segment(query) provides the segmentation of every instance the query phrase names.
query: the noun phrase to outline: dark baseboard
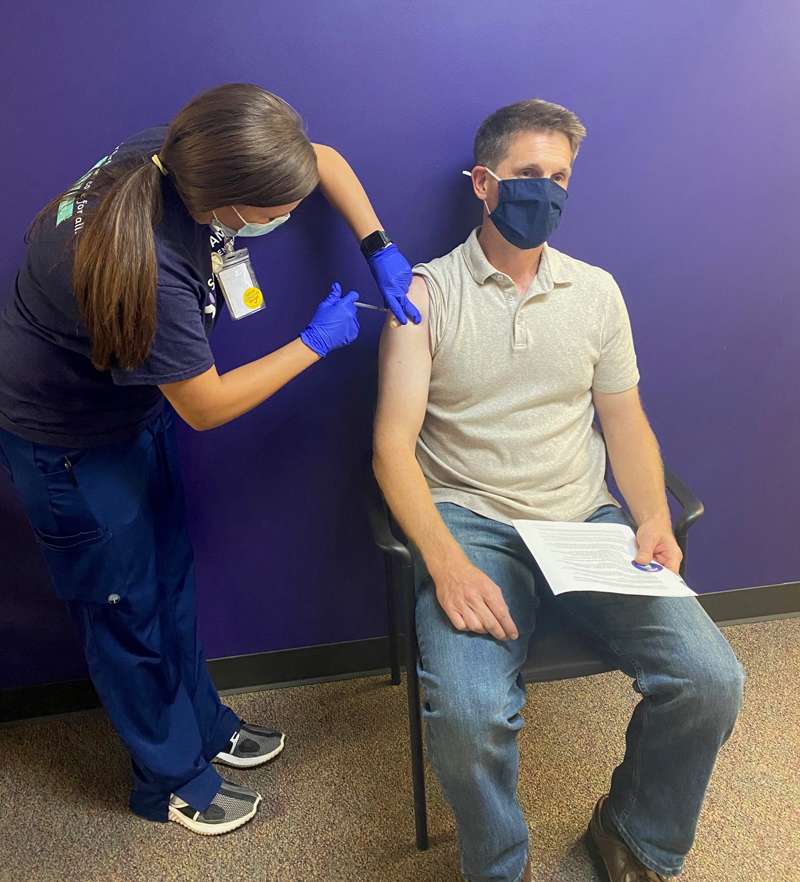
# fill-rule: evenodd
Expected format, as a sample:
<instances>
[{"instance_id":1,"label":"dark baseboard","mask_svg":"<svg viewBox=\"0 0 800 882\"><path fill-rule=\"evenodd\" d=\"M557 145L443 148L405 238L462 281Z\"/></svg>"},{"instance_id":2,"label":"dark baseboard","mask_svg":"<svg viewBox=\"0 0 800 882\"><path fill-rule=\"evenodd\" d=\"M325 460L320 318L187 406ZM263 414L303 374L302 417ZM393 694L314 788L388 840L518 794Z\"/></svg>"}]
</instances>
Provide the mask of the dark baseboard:
<instances>
[{"instance_id":1,"label":"dark baseboard","mask_svg":"<svg viewBox=\"0 0 800 882\"><path fill-rule=\"evenodd\" d=\"M340 679L387 670L389 666L389 645L388 636L368 639L330 644L314 645L292 649L221 658L210 661L209 666L214 681L220 691L227 693Z\"/></svg>"},{"instance_id":2,"label":"dark baseboard","mask_svg":"<svg viewBox=\"0 0 800 882\"><path fill-rule=\"evenodd\" d=\"M341 679L388 670L389 646L387 636L332 644L325 644L214 659L208 662L210 672L219 691L229 693ZM101 705L91 682L87 679L0 690L0 723L56 715L97 708Z\"/></svg>"},{"instance_id":3,"label":"dark baseboard","mask_svg":"<svg viewBox=\"0 0 800 882\"><path fill-rule=\"evenodd\" d=\"M98 707L100 703L90 680L74 680L10 689L0 690L0 723L5 723L32 718L56 715L92 709Z\"/></svg>"},{"instance_id":4,"label":"dark baseboard","mask_svg":"<svg viewBox=\"0 0 800 882\"><path fill-rule=\"evenodd\" d=\"M218 690L229 693L333 680L388 671L388 638L380 637L341 643L326 644L216 659L208 663ZM723 626L800 616L800 581L754 588L730 590L699 595L699 600L714 621ZM0 690L0 723L73 712L99 707L99 700L89 680L81 680Z\"/></svg>"},{"instance_id":5,"label":"dark baseboard","mask_svg":"<svg viewBox=\"0 0 800 882\"><path fill-rule=\"evenodd\" d=\"M715 592L698 595L698 599L712 619L720 626L728 626L800 616L800 582L788 582L780 584Z\"/></svg>"}]
</instances>

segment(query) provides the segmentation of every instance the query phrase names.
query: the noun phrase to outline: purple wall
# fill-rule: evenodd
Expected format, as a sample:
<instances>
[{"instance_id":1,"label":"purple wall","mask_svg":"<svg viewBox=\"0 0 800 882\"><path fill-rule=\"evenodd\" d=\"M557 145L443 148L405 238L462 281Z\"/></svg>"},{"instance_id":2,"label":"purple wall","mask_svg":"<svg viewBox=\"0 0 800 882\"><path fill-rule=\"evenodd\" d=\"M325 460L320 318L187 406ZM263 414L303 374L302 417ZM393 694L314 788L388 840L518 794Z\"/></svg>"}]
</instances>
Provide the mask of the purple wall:
<instances>
[{"instance_id":1,"label":"purple wall","mask_svg":"<svg viewBox=\"0 0 800 882\"><path fill-rule=\"evenodd\" d=\"M322 2L167 3L13 6L4 16L3 90L5 210L0 217L0 286L5 292L21 256L23 230L38 207L129 133L167 119L194 93L227 80L257 81L285 97L304 114L312 138L339 147L362 176L383 220L412 260L428 259L457 245L480 215L459 170L468 167L472 135L479 121L496 107L522 97L541 96L573 107L588 125L589 137L578 161L568 211L553 244L614 272L626 293L639 348L645 402L668 459L707 502L708 514L692 535L690 581L703 592L800 578L800 543L796 540L800 422L797 403L800 174L797 169L800 12L790 0L643 3L515 2ZM368 448L378 326L366 315L360 342L309 372L253 414L207 435L182 432L185 471L198 564L201 629L210 657L374 636L384 632L381 563L369 543L356 488ZM377 296L346 228L317 196L301 207L292 223L251 248L272 308L241 324L223 320L214 342L220 368L229 368L281 344L299 332L332 277ZM0 486L0 687L45 682L81 674L76 644L59 604L49 596L41 563L6 486Z\"/></svg>"}]
</instances>

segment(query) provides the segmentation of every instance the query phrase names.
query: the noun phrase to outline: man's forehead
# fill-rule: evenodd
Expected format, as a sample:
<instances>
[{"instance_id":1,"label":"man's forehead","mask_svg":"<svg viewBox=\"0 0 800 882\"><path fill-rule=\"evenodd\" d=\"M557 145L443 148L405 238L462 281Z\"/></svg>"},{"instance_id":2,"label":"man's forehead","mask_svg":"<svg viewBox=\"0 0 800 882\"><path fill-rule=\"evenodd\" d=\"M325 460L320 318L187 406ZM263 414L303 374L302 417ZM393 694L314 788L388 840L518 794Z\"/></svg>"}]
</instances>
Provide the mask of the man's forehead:
<instances>
[{"instance_id":1,"label":"man's forehead","mask_svg":"<svg viewBox=\"0 0 800 882\"><path fill-rule=\"evenodd\" d=\"M554 162L569 167L572 161L572 151L570 143L566 135L561 132L535 130L516 133L512 138L507 151L505 161L516 165L520 164L545 162L549 164Z\"/></svg>"}]
</instances>

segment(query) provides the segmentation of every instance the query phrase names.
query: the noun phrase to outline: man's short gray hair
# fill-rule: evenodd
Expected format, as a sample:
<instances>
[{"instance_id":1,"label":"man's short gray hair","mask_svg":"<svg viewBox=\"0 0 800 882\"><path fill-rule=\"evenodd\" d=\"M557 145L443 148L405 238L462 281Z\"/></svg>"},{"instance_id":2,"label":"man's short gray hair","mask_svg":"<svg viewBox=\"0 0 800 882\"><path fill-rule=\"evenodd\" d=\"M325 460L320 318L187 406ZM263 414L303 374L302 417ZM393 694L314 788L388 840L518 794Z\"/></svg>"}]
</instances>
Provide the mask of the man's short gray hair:
<instances>
[{"instance_id":1,"label":"man's short gray hair","mask_svg":"<svg viewBox=\"0 0 800 882\"><path fill-rule=\"evenodd\" d=\"M513 136L523 131L550 131L563 133L569 141L572 151L572 160L576 157L582 141L586 135L586 129L575 113L560 105L539 99L529 99L500 108L483 121L476 134L474 142L474 164L494 167L500 163L506 155Z\"/></svg>"}]
</instances>

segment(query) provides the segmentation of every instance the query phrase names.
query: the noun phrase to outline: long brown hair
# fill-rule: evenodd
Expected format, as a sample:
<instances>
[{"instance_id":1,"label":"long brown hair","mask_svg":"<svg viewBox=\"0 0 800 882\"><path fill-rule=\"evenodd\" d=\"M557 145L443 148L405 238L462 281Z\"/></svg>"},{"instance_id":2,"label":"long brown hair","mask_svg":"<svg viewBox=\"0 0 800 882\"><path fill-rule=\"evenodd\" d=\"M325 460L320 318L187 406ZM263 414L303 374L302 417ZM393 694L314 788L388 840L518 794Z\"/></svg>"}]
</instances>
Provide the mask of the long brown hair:
<instances>
[{"instance_id":1,"label":"long brown hair","mask_svg":"<svg viewBox=\"0 0 800 882\"><path fill-rule=\"evenodd\" d=\"M101 371L116 366L129 370L140 364L149 352L156 330L156 286L158 272L154 231L162 213L161 173L148 155L110 159L45 206L34 221L30 233L64 201L78 199L84 214L75 248L73 270L73 290L91 342L92 363ZM253 84L227 84L202 93L187 104L172 121L158 155L190 215L199 215L226 205L243 204L264 207L287 204L306 197L318 183L317 160L298 113L281 98Z\"/></svg>"}]
</instances>

